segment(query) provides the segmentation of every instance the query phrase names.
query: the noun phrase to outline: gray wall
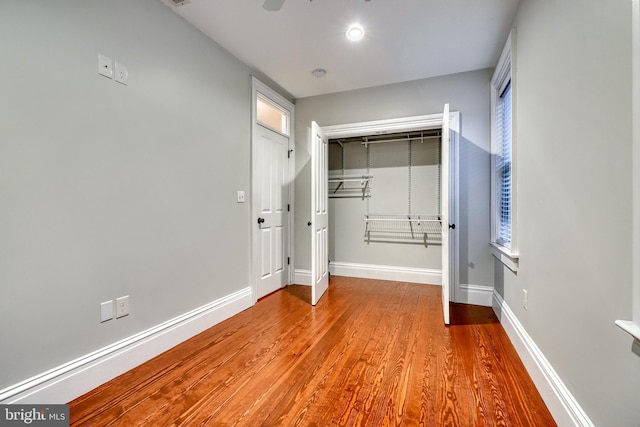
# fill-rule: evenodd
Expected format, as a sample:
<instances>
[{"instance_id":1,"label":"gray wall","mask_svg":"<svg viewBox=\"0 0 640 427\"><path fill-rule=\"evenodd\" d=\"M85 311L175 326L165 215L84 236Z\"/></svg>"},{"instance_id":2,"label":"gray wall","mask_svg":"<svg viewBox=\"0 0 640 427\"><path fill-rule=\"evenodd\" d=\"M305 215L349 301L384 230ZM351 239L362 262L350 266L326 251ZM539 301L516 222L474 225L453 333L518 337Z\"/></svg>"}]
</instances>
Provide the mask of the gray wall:
<instances>
[{"instance_id":1,"label":"gray wall","mask_svg":"<svg viewBox=\"0 0 640 427\"><path fill-rule=\"evenodd\" d=\"M249 285L249 205L235 204L235 190L249 190L250 70L156 1L97 0L0 2L0 207L0 323L0 389L126 337ZM523 1L517 16L517 59L520 270L516 276L493 259L487 251L489 215L489 70L298 100L296 111L296 268L310 269L310 235L306 226L310 205L309 123L328 125L436 113L446 101L462 114L460 202L461 283L484 285L495 286L597 426L637 426L640 403L640 358L631 351L631 338L613 325L613 320L631 318L631 222L630 3L601 0ZM127 64L131 76L127 88L96 74L98 52ZM99 324L99 302L130 294L131 316ZM529 310L522 309L522 288L529 291Z\"/></svg>"},{"instance_id":2,"label":"gray wall","mask_svg":"<svg viewBox=\"0 0 640 427\"><path fill-rule=\"evenodd\" d=\"M445 103L450 103L451 111L461 111L460 166L460 222L456 229L460 234L460 283L493 286L493 259L488 251L489 231L489 193L490 109L489 84L492 70L481 70L465 73L366 89L298 99L296 105L296 156L295 269L310 270L310 232L306 224L310 216L310 177L309 134L311 120L322 126L440 113Z\"/></svg>"},{"instance_id":3,"label":"gray wall","mask_svg":"<svg viewBox=\"0 0 640 427\"><path fill-rule=\"evenodd\" d=\"M614 319L631 319L631 122L630 1L574 0L552 1L523 0L516 18L517 36L517 144L520 268L516 276L496 261L496 287L596 426L637 426L640 421L640 358L632 352L632 338L614 326ZM528 290L528 312L522 306L522 289Z\"/></svg>"},{"instance_id":4,"label":"gray wall","mask_svg":"<svg viewBox=\"0 0 640 427\"><path fill-rule=\"evenodd\" d=\"M117 0L35 1L0 2L0 259L0 388L8 386L177 316L249 285L249 204L235 204L235 190L249 190L250 116L250 70L156 0ZM98 52L128 65L130 85L124 86L97 74ZM100 324L99 302L130 294L131 316Z\"/></svg>"}]
</instances>

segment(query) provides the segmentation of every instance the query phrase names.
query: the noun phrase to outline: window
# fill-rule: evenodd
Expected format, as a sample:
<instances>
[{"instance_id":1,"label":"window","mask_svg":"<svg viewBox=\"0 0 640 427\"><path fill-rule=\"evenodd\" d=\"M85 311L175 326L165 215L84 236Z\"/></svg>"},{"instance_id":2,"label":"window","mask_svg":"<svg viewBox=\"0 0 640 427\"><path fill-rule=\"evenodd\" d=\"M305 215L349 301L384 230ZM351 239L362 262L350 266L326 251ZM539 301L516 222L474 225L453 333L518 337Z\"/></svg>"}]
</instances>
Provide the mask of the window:
<instances>
[{"instance_id":1,"label":"window","mask_svg":"<svg viewBox=\"0 0 640 427\"><path fill-rule=\"evenodd\" d=\"M258 123L273 130L283 134L289 136L289 112L272 103L268 98L259 93L258 92L257 97L256 112Z\"/></svg>"},{"instance_id":2,"label":"window","mask_svg":"<svg viewBox=\"0 0 640 427\"><path fill-rule=\"evenodd\" d=\"M496 124L497 140L495 157L496 165L496 172L497 212L498 216L497 221L497 232L496 239L497 243L507 247L511 247L512 225L511 217L512 183L511 167L512 161L512 144L511 123L512 119L511 102L511 81L509 80L505 88L498 98L496 112Z\"/></svg>"},{"instance_id":3,"label":"window","mask_svg":"<svg viewBox=\"0 0 640 427\"><path fill-rule=\"evenodd\" d=\"M512 63L514 56L513 50L516 30L512 30L508 38L492 79L492 96L491 100L492 116L492 203L491 216L492 220L491 235L491 243L494 255L512 270L516 271L518 266L517 240L516 187L515 135L513 131L515 127L515 105L514 101L516 88Z\"/></svg>"}]
</instances>

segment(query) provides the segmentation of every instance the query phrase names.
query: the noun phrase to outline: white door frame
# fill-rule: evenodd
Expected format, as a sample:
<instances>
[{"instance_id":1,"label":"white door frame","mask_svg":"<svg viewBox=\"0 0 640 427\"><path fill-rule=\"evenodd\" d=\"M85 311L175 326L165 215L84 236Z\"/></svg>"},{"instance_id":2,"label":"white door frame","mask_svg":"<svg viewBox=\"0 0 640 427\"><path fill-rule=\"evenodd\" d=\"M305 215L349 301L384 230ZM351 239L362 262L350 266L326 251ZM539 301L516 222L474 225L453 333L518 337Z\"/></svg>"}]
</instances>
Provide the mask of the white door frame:
<instances>
[{"instance_id":1,"label":"white door frame","mask_svg":"<svg viewBox=\"0 0 640 427\"><path fill-rule=\"evenodd\" d=\"M295 144L294 136L295 108L293 104L252 75L251 104L251 189L249 198L250 220L250 244L251 252L249 272L252 291L252 301L254 305L257 301L258 283L259 278L258 263L258 234L259 228L257 224L258 214L255 207L259 204L254 200L255 190L259 184L256 169L255 159L256 149L255 145L258 140L257 131L261 126L257 121L257 111L256 100L259 93L281 108L289 113L288 133L288 148L290 155L287 174L289 216L287 221L288 233L285 250L288 260L286 279L287 284L293 283L293 275L294 255L292 250L294 239L294 193L293 178L295 174L295 152L293 148Z\"/></svg>"},{"instance_id":2,"label":"white door frame","mask_svg":"<svg viewBox=\"0 0 640 427\"><path fill-rule=\"evenodd\" d=\"M443 127L443 113L434 114L408 117L337 125L321 127L328 139L364 136L369 135L411 131ZM458 188L459 174L458 165L459 153L460 115L460 111L451 111L449 117L451 134L450 138L451 144L451 160L450 164L452 179L450 183L451 189L450 193L453 200L453 206L450 212L450 223L459 225L459 192ZM450 278L451 282L450 293L450 299L453 303L458 301L457 297L459 293L459 232L453 232L450 238Z\"/></svg>"}]
</instances>

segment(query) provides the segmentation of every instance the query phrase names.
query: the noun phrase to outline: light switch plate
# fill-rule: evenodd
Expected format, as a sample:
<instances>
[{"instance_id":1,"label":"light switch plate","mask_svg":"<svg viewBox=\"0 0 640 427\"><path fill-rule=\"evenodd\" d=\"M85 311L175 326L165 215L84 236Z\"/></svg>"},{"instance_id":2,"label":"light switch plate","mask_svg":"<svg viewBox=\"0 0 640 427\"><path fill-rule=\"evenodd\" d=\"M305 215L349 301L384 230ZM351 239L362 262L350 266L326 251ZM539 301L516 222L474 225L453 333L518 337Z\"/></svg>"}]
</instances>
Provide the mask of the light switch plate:
<instances>
[{"instance_id":1,"label":"light switch plate","mask_svg":"<svg viewBox=\"0 0 640 427\"><path fill-rule=\"evenodd\" d=\"M113 78L113 63L111 59L99 53L98 58L98 73L108 78Z\"/></svg>"},{"instance_id":2,"label":"light switch plate","mask_svg":"<svg viewBox=\"0 0 640 427\"><path fill-rule=\"evenodd\" d=\"M128 70L126 66L116 61L115 64L115 78L114 76L115 81L125 85L129 84L128 83Z\"/></svg>"},{"instance_id":3,"label":"light switch plate","mask_svg":"<svg viewBox=\"0 0 640 427\"><path fill-rule=\"evenodd\" d=\"M113 300L109 300L111 301L107 301L100 304L101 313L101 317L100 321L103 322L113 319L114 315L114 307Z\"/></svg>"},{"instance_id":4,"label":"light switch plate","mask_svg":"<svg viewBox=\"0 0 640 427\"><path fill-rule=\"evenodd\" d=\"M237 203L244 203L245 201L245 192L243 191L237 191Z\"/></svg>"}]
</instances>

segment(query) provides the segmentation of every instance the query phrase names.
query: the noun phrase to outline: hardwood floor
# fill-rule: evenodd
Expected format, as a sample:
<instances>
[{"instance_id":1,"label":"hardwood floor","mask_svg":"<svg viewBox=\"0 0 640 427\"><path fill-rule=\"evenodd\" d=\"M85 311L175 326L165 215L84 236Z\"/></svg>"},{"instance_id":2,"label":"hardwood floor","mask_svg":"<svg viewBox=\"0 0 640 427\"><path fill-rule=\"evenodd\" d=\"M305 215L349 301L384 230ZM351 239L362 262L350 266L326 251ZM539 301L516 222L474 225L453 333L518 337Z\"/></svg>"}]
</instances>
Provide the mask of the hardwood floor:
<instances>
[{"instance_id":1,"label":"hardwood floor","mask_svg":"<svg viewBox=\"0 0 640 427\"><path fill-rule=\"evenodd\" d=\"M259 301L255 306L208 330L71 402L71 426L310 426L552 426L556 425L491 308L452 304L452 325L443 327L439 287L398 282L332 277L329 289L315 308L310 305L310 287L290 286Z\"/></svg>"}]
</instances>

